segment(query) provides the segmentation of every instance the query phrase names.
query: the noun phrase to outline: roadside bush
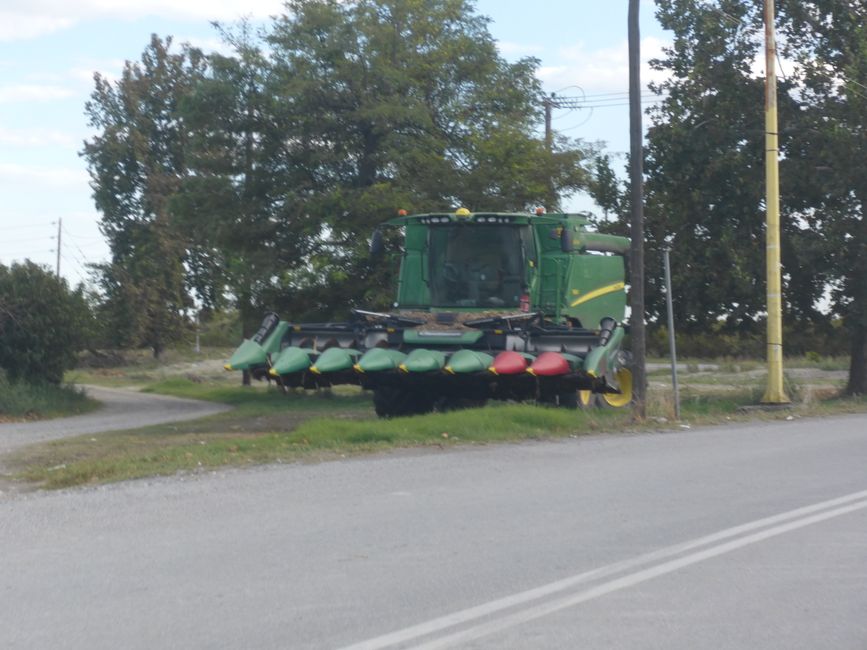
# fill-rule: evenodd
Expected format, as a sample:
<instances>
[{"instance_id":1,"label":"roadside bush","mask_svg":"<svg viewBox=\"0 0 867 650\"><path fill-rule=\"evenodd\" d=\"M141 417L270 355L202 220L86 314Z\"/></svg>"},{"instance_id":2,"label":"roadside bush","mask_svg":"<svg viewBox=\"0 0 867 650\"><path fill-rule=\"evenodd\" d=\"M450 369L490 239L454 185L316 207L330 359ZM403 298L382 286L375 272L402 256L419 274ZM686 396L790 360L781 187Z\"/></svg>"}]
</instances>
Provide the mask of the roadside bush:
<instances>
[{"instance_id":1,"label":"roadside bush","mask_svg":"<svg viewBox=\"0 0 867 650\"><path fill-rule=\"evenodd\" d=\"M16 418L50 417L83 413L94 409L98 404L87 396L83 391L72 386L43 383L32 384L24 381L13 383L9 382L1 368L0 370L0 420L7 417Z\"/></svg>"},{"instance_id":2,"label":"roadside bush","mask_svg":"<svg viewBox=\"0 0 867 650\"><path fill-rule=\"evenodd\" d=\"M766 355L766 334L764 321L757 321L751 329L732 330L725 327L723 323L704 331L690 332L676 331L676 342L678 357L686 358L764 359ZM787 357L807 356L812 363L828 357L848 355L848 338L837 320L826 323L801 323L785 322L783 331L784 353ZM667 328L660 324L649 324L647 336L647 351L649 356L665 357L669 355L668 335Z\"/></svg>"},{"instance_id":3,"label":"roadside bush","mask_svg":"<svg viewBox=\"0 0 867 650\"><path fill-rule=\"evenodd\" d=\"M46 382L59 385L65 371L75 366L77 352L85 347L92 324L91 313L82 289L70 290L65 280L57 278L46 269L28 261L8 267L0 264L0 365L11 383L22 381L33 383Z\"/></svg>"}]
</instances>

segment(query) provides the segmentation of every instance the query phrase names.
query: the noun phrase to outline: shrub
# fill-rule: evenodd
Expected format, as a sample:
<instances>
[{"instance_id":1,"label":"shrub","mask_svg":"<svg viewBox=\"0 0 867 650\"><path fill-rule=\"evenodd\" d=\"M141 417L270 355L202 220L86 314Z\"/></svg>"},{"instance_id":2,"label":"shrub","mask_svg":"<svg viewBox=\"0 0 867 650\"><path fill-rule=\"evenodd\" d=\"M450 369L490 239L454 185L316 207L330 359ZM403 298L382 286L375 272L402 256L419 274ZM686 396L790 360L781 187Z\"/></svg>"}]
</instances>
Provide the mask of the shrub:
<instances>
[{"instance_id":1,"label":"shrub","mask_svg":"<svg viewBox=\"0 0 867 650\"><path fill-rule=\"evenodd\" d=\"M50 417L76 414L86 412L96 407L97 403L87 397L83 391L72 386L41 383L33 384L25 382L10 383L0 368L0 416L7 416L15 418L28 417Z\"/></svg>"},{"instance_id":2,"label":"shrub","mask_svg":"<svg viewBox=\"0 0 867 650\"><path fill-rule=\"evenodd\" d=\"M66 370L75 366L77 352L85 346L92 323L91 314L82 289L70 290L65 280L57 278L46 269L31 262L9 266L0 265L0 365L12 383L21 380L32 383L43 381L59 385Z\"/></svg>"}]
</instances>

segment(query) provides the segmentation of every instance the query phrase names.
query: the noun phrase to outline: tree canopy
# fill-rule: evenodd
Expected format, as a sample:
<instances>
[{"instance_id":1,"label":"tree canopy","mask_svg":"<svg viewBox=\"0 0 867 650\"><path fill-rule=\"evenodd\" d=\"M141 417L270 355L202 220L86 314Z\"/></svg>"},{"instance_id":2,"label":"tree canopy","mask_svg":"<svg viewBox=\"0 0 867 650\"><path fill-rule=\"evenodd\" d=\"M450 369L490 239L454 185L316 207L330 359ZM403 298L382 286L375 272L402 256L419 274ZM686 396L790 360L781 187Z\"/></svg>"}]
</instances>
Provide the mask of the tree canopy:
<instances>
[{"instance_id":1,"label":"tree canopy","mask_svg":"<svg viewBox=\"0 0 867 650\"><path fill-rule=\"evenodd\" d=\"M792 157L790 168L794 182L790 186L793 209L804 223L823 238L822 254L816 267L824 269L820 276L830 281L831 308L843 318L851 339L851 363L847 392L855 394L867 394L867 229L867 180L861 168L867 155L867 4L862 0L812 0L800 2L785 0L782 4L781 20L788 54L796 59L800 110L798 129L792 139L799 155Z\"/></svg>"},{"instance_id":2,"label":"tree canopy","mask_svg":"<svg viewBox=\"0 0 867 650\"><path fill-rule=\"evenodd\" d=\"M662 101L651 110L646 155L647 186L648 306L651 317L661 316L663 293L659 251L664 245L673 247L673 285L676 322L687 331L700 332L724 322L729 329L749 331L759 325L765 311L764 254L765 205L763 97L764 75L755 69L763 50L763 18L760 5L728 0L658 0L656 14L662 25L673 32L673 42L653 65L669 73L668 79L654 87ZM828 328L831 316L842 316L852 338L852 362L849 391L863 393L867 387L865 376L867 241L864 219L865 179L858 172L858 161L864 157L867 114L866 38L867 10L863 2L825 1L780 3L778 20L788 56L799 62L781 80L778 94L780 126L784 295L787 320L808 327ZM830 286L830 312L819 309Z\"/></svg>"},{"instance_id":3,"label":"tree canopy","mask_svg":"<svg viewBox=\"0 0 867 650\"><path fill-rule=\"evenodd\" d=\"M565 195L587 185L587 149L577 142L561 138L550 152L541 138L540 86L534 58L510 63L500 57L487 23L469 0L290 0L284 13L259 34L246 23L218 27L231 52L205 55L187 45L174 52L171 39L153 38L138 63L128 63L121 80L113 84L99 76L87 112L98 134L83 149L93 179L94 195L112 251L112 264L103 268L103 286L118 318L128 318L133 339L158 348L157 330L170 337L178 328L177 315L193 302L207 309L231 303L240 307L248 332L264 308L277 309L292 318L338 316L354 305L382 306L391 300L389 267L370 267L365 251L371 230L403 208L411 211L453 209L520 210L542 204L552 188ZM152 269L136 256L149 246L161 262ZM159 310L170 318L154 321Z\"/></svg>"}]
</instances>

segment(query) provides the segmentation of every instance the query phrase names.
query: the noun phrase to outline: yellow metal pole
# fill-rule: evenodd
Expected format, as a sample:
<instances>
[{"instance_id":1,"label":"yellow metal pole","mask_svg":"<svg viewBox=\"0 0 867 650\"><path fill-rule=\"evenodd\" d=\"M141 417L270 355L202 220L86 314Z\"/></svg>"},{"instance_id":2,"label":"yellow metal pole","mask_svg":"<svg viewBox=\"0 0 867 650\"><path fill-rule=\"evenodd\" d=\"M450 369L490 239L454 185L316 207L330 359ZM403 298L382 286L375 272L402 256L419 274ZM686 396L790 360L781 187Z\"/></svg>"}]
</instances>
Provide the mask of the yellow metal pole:
<instances>
[{"instance_id":1,"label":"yellow metal pole","mask_svg":"<svg viewBox=\"0 0 867 650\"><path fill-rule=\"evenodd\" d=\"M780 249L779 174L778 165L778 129L776 79L776 56L774 0L764 0L766 56L766 96L765 101L766 147L766 205L767 213L766 236L767 292L767 347L768 377L767 388L761 402L768 404L783 404L791 402L784 392L783 379L782 300Z\"/></svg>"}]
</instances>

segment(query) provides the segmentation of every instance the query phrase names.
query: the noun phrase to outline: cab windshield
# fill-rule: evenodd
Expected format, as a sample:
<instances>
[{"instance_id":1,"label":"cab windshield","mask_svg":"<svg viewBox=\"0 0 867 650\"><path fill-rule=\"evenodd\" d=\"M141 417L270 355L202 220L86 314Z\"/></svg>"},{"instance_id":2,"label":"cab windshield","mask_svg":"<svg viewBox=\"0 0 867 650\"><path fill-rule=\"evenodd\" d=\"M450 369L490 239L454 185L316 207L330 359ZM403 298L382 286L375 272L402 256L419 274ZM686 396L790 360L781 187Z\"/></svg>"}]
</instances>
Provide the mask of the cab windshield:
<instances>
[{"instance_id":1,"label":"cab windshield","mask_svg":"<svg viewBox=\"0 0 867 650\"><path fill-rule=\"evenodd\" d=\"M429 260L429 286L432 307L466 307L489 308L518 307L524 283L523 273L524 265L522 239L522 227L513 225L452 224L430 227L428 240Z\"/></svg>"}]
</instances>

